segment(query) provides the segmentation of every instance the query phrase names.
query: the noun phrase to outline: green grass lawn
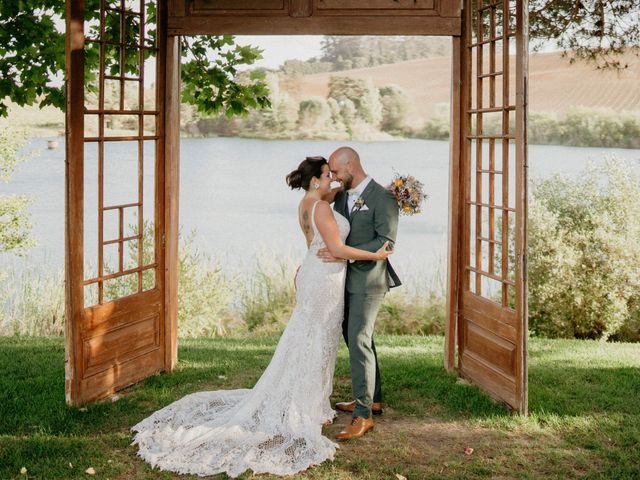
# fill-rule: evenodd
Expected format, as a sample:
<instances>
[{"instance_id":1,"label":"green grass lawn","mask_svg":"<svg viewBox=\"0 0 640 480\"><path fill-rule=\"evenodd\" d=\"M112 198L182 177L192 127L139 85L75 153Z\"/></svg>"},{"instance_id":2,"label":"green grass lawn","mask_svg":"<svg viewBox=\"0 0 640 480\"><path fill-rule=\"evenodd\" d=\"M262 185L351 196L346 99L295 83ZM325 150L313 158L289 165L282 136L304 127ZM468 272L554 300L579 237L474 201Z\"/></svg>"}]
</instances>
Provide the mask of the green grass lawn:
<instances>
[{"instance_id":1,"label":"green grass lawn","mask_svg":"<svg viewBox=\"0 0 640 480\"><path fill-rule=\"evenodd\" d=\"M342 444L335 461L307 470L300 478L329 479L395 479L396 472L409 479L538 478L589 478L640 479L640 344L609 344L590 341L530 340L530 414L527 418L509 414L474 387L461 384L442 369L442 337L381 337L377 339L387 410L372 433L359 440ZM64 404L63 338L4 337L0 339L0 479L31 478L169 479L179 476L153 470L136 456L129 427L155 410L188 393L203 390L251 387L268 363L276 344L276 339L212 339L180 340L179 363L175 373L157 375L124 391L119 400L90 405L86 409L70 408ZM350 391L347 351L340 349L334 392L335 400L349 399ZM341 415L334 425L325 430L332 437L348 419ZM94 477L84 473L89 466L96 470ZM472 455L464 455L464 447L474 448ZM20 475L22 466L28 469L27 475Z\"/></svg>"}]
</instances>

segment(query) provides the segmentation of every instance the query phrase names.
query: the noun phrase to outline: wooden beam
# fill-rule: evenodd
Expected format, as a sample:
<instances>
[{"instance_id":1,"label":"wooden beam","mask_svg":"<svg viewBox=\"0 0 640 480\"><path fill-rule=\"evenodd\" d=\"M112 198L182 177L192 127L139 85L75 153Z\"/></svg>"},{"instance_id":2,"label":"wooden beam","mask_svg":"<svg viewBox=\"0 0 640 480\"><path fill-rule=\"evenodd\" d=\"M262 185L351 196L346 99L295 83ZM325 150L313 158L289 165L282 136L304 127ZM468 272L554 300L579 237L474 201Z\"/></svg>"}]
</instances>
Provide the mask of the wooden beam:
<instances>
[{"instance_id":1,"label":"wooden beam","mask_svg":"<svg viewBox=\"0 0 640 480\"><path fill-rule=\"evenodd\" d=\"M169 17L168 35L244 34L269 35L304 35L308 34L343 35L418 35L459 36L461 29L461 18L444 18L436 16L387 15L331 16L290 17L262 15L212 16L198 16L193 15L184 17Z\"/></svg>"},{"instance_id":2,"label":"wooden beam","mask_svg":"<svg viewBox=\"0 0 640 480\"><path fill-rule=\"evenodd\" d=\"M438 9L440 16L445 17L460 17L462 9L462 0L440 0L439 4Z\"/></svg>"},{"instance_id":3,"label":"wooden beam","mask_svg":"<svg viewBox=\"0 0 640 480\"><path fill-rule=\"evenodd\" d=\"M307 17L311 16L313 10L311 2L308 0L290 0L289 5L289 15L292 17Z\"/></svg>"},{"instance_id":4,"label":"wooden beam","mask_svg":"<svg viewBox=\"0 0 640 480\"><path fill-rule=\"evenodd\" d=\"M458 320L458 299L460 283L458 277L460 265L460 231L465 205L459 196L463 193L460 187L461 137L461 107L460 103L461 87L461 37L452 37L452 66L450 112L450 153L449 186L449 231L448 254L447 285L446 305L447 319L445 331L444 366L447 371L452 372L455 366L456 327Z\"/></svg>"}]
</instances>

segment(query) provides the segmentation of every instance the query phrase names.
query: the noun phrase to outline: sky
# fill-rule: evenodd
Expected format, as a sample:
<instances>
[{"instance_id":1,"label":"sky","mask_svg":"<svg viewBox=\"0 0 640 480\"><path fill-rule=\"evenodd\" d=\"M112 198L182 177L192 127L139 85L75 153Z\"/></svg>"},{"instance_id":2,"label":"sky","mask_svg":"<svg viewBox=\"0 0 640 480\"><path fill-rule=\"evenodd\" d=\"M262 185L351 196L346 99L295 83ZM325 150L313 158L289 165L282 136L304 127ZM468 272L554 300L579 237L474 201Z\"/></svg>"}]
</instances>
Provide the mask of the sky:
<instances>
[{"instance_id":1,"label":"sky","mask_svg":"<svg viewBox=\"0 0 640 480\"><path fill-rule=\"evenodd\" d=\"M289 59L296 59L305 60L314 57L319 56L321 52L320 44L323 37L319 35L279 36L253 36L239 35L235 37L239 45L249 44L259 47L263 50L263 59L257 62L255 66L267 68L277 68Z\"/></svg>"}]
</instances>

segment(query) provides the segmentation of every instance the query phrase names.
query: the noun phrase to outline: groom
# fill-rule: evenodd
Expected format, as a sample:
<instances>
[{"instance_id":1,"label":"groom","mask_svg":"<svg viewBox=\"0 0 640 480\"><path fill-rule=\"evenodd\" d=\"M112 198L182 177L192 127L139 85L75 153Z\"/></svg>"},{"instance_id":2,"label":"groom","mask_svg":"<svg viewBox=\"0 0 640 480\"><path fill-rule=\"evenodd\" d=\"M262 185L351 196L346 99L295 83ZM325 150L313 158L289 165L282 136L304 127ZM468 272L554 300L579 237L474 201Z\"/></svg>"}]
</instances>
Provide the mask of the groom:
<instances>
[{"instance_id":1,"label":"groom","mask_svg":"<svg viewBox=\"0 0 640 480\"><path fill-rule=\"evenodd\" d=\"M379 261L351 261L347 268L343 335L349 350L352 384L353 401L336 403L336 409L353 413L352 422L335 438L343 440L360 437L374 426L372 415L382 414L380 377L373 335L375 321L385 295L389 288L402 284L388 261ZM396 239L398 220L398 207L395 199L391 193L372 179L363 169L357 152L349 147L341 147L330 155L329 165L333 178L342 183L344 191L336 193L334 209L349 220L351 229L345 243L350 246L374 252L384 245L387 240L392 248ZM333 257L326 248L319 250L318 255L324 261L344 261Z\"/></svg>"}]
</instances>

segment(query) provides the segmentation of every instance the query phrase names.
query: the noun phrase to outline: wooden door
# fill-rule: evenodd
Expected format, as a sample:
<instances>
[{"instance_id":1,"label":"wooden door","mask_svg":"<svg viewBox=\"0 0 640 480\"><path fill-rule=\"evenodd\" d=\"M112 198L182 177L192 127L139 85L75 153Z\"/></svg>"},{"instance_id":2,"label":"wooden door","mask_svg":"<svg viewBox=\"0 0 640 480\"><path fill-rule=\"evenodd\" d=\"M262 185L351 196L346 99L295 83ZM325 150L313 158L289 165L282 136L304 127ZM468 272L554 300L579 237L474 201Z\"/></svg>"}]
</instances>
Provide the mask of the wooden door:
<instances>
[{"instance_id":1,"label":"wooden door","mask_svg":"<svg viewBox=\"0 0 640 480\"><path fill-rule=\"evenodd\" d=\"M66 398L68 404L80 404L105 396L163 369L170 369L175 361L175 333L167 318L165 290L165 239L164 78L159 69L164 66L166 51L162 22L163 11L157 11L155 3L147 0L67 0L66 237ZM149 28L151 22L159 22L158 36Z\"/></svg>"},{"instance_id":2,"label":"wooden door","mask_svg":"<svg viewBox=\"0 0 640 480\"><path fill-rule=\"evenodd\" d=\"M460 169L459 184L461 216L459 269L457 279L457 315L458 365L460 375L481 387L492 396L517 411L527 413L527 309L526 260L527 206L527 145L526 141L527 73L527 2L523 0L465 0L460 70L461 81L460 98Z\"/></svg>"}]
</instances>

